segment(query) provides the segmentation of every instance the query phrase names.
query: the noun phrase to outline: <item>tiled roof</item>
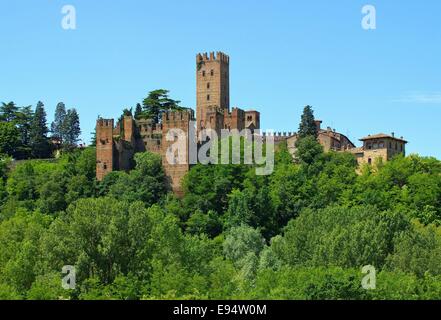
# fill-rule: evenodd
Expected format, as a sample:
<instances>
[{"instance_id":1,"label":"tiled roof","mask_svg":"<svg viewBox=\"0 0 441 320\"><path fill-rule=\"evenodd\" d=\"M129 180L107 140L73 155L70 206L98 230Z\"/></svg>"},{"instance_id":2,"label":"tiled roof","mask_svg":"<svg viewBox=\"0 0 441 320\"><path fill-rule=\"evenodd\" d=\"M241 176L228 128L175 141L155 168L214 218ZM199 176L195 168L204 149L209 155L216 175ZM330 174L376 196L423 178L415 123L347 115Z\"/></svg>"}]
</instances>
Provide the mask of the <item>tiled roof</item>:
<instances>
[{"instance_id":1,"label":"tiled roof","mask_svg":"<svg viewBox=\"0 0 441 320\"><path fill-rule=\"evenodd\" d=\"M400 141L407 143L407 141L401 138L399 138L389 135L382 133L378 133L380 134L370 135L368 136L360 139L360 141L363 141L375 139L388 138Z\"/></svg>"}]
</instances>

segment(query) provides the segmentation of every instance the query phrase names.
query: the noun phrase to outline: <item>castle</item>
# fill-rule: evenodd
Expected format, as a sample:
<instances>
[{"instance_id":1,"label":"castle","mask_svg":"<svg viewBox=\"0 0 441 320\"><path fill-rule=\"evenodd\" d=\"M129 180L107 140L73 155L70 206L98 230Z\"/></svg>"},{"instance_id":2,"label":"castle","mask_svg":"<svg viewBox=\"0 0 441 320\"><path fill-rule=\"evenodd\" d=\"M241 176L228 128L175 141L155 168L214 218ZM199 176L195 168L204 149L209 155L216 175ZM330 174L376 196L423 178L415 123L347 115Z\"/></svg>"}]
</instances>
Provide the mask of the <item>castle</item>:
<instances>
[{"instance_id":1,"label":"castle","mask_svg":"<svg viewBox=\"0 0 441 320\"><path fill-rule=\"evenodd\" d=\"M124 116L116 125L113 119L98 119L96 125L96 180L101 180L111 171L132 169L134 165L133 157L136 152L149 151L161 155L164 170L174 193L180 196L184 193L181 186L181 181L190 168L189 160L183 164L170 164L166 158L166 151L175 142L166 140L166 133L171 129L180 129L189 137L190 131L194 130L194 121L196 121L196 133L209 128L216 131L220 135L220 129L236 129L240 131L244 129L260 130L260 112L253 110L245 110L238 108L230 108L229 63L229 56L221 52L198 54L196 58L196 118L193 110L189 109L177 111L170 111L163 114L159 122L152 119L135 119L131 116ZM397 138L393 135L379 134L362 138L363 146L358 148L344 135L329 128L321 129L321 121L316 121L319 142L323 145L325 151L344 151L353 153L360 164L365 163L371 164L374 159L381 158L386 162L399 153L405 153L405 146L407 142L402 138ZM297 136L295 132L283 133L279 132L274 135L274 141L276 145L282 142L286 142L290 152L294 155ZM187 138L185 148L189 151L189 142ZM185 155L188 160L189 152Z\"/></svg>"}]
</instances>

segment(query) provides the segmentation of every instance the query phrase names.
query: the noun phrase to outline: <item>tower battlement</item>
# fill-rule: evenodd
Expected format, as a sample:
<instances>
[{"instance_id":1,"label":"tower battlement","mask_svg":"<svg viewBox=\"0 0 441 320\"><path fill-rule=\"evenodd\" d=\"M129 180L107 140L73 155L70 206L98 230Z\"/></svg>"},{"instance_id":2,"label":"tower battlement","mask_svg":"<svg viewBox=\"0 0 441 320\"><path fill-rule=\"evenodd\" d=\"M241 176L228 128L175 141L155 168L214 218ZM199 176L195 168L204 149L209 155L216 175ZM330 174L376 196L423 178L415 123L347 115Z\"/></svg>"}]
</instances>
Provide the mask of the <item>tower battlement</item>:
<instances>
[{"instance_id":1,"label":"tower battlement","mask_svg":"<svg viewBox=\"0 0 441 320\"><path fill-rule=\"evenodd\" d=\"M194 114L193 110L188 109L190 110L174 111L168 111L163 114L162 118L164 122L171 121L190 121L194 119Z\"/></svg>"},{"instance_id":2,"label":"tower battlement","mask_svg":"<svg viewBox=\"0 0 441 320\"><path fill-rule=\"evenodd\" d=\"M196 54L196 62L198 63L202 62L215 61L220 61L225 63L229 63L229 56L224 53L220 51L217 52L203 53Z\"/></svg>"},{"instance_id":3,"label":"tower battlement","mask_svg":"<svg viewBox=\"0 0 441 320\"><path fill-rule=\"evenodd\" d=\"M114 119L105 119L102 118L98 119L96 124L97 128L100 127L104 128L107 127L111 127L113 130L114 124Z\"/></svg>"}]
</instances>

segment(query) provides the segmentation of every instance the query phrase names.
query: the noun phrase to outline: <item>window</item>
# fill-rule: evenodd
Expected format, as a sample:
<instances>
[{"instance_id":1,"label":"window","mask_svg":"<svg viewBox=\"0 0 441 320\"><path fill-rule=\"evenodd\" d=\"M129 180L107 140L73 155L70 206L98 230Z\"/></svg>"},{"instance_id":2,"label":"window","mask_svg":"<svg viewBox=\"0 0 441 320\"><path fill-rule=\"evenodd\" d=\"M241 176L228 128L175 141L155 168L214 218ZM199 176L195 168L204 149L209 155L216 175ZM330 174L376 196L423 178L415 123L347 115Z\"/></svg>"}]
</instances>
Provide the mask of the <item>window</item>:
<instances>
[{"instance_id":1,"label":"window","mask_svg":"<svg viewBox=\"0 0 441 320\"><path fill-rule=\"evenodd\" d=\"M403 144L401 144L400 149L402 153L403 150Z\"/></svg>"},{"instance_id":2,"label":"window","mask_svg":"<svg viewBox=\"0 0 441 320\"><path fill-rule=\"evenodd\" d=\"M210 101L210 95L207 95L207 101Z\"/></svg>"},{"instance_id":3,"label":"window","mask_svg":"<svg viewBox=\"0 0 441 320\"><path fill-rule=\"evenodd\" d=\"M372 149L372 145L371 144L367 144L367 149L370 150Z\"/></svg>"},{"instance_id":4,"label":"window","mask_svg":"<svg viewBox=\"0 0 441 320\"><path fill-rule=\"evenodd\" d=\"M252 116L248 116L247 119L247 121L252 121Z\"/></svg>"},{"instance_id":5,"label":"window","mask_svg":"<svg viewBox=\"0 0 441 320\"><path fill-rule=\"evenodd\" d=\"M373 149L378 149L378 145L379 144L375 143L374 142Z\"/></svg>"},{"instance_id":6,"label":"window","mask_svg":"<svg viewBox=\"0 0 441 320\"><path fill-rule=\"evenodd\" d=\"M379 148L384 148L384 142L380 142L379 144Z\"/></svg>"},{"instance_id":7,"label":"window","mask_svg":"<svg viewBox=\"0 0 441 320\"><path fill-rule=\"evenodd\" d=\"M105 171L107 168L107 164L104 164L103 167Z\"/></svg>"},{"instance_id":8,"label":"window","mask_svg":"<svg viewBox=\"0 0 441 320\"><path fill-rule=\"evenodd\" d=\"M207 89L210 89L210 83L208 81L207 85Z\"/></svg>"},{"instance_id":9,"label":"window","mask_svg":"<svg viewBox=\"0 0 441 320\"><path fill-rule=\"evenodd\" d=\"M372 159L370 158L368 158L368 164L371 165L372 163Z\"/></svg>"},{"instance_id":10,"label":"window","mask_svg":"<svg viewBox=\"0 0 441 320\"><path fill-rule=\"evenodd\" d=\"M392 144L393 143L389 142L389 149L392 149Z\"/></svg>"},{"instance_id":11,"label":"window","mask_svg":"<svg viewBox=\"0 0 441 320\"><path fill-rule=\"evenodd\" d=\"M210 72L211 76L214 76L214 71L213 68Z\"/></svg>"},{"instance_id":12,"label":"window","mask_svg":"<svg viewBox=\"0 0 441 320\"><path fill-rule=\"evenodd\" d=\"M206 73L204 69L202 72L202 76L205 77Z\"/></svg>"}]
</instances>

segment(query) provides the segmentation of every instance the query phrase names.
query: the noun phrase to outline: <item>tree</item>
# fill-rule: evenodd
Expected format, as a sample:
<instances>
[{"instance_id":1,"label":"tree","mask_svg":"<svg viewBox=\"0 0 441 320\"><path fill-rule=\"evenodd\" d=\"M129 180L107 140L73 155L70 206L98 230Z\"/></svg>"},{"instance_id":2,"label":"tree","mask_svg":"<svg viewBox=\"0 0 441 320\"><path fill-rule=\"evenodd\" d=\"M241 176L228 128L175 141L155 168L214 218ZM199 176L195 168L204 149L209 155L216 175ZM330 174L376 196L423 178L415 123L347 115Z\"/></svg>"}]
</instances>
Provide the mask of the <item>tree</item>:
<instances>
[{"instance_id":1,"label":"tree","mask_svg":"<svg viewBox=\"0 0 441 320\"><path fill-rule=\"evenodd\" d=\"M296 141L296 150L295 155L299 162L303 164L310 165L317 161L318 157L323 154L323 148L321 144L317 141L316 137L310 135L300 139Z\"/></svg>"},{"instance_id":2,"label":"tree","mask_svg":"<svg viewBox=\"0 0 441 320\"><path fill-rule=\"evenodd\" d=\"M161 113L172 110L182 110L183 108L179 106L180 101L174 100L168 97L169 90L159 89L150 92L147 97L143 101L143 107L145 115L146 116L153 119L156 122L160 122L161 118Z\"/></svg>"},{"instance_id":3,"label":"tree","mask_svg":"<svg viewBox=\"0 0 441 320\"><path fill-rule=\"evenodd\" d=\"M0 107L0 120L6 122L11 122L15 120L17 116L18 108L15 104L15 103L11 101L12 102L6 103L2 102L2 104Z\"/></svg>"},{"instance_id":4,"label":"tree","mask_svg":"<svg viewBox=\"0 0 441 320\"><path fill-rule=\"evenodd\" d=\"M134 118L138 120L139 120L142 115L142 108L140 103L137 103L135 110Z\"/></svg>"},{"instance_id":5,"label":"tree","mask_svg":"<svg viewBox=\"0 0 441 320\"><path fill-rule=\"evenodd\" d=\"M226 238L223 244L223 251L225 256L232 261L235 266L239 271L239 276L241 280L252 280L252 279L257 271L258 265L258 257L264 246L265 242L259 231L250 227L245 225L231 228L226 234Z\"/></svg>"},{"instance_id":6,"label":"tree","mask_svg":"<svg viewBox=\"0 0 441 320\"><path fill-rule=\"evenodd\" d=\"M63 102L59 102L56 107L54 120L51 125L51 129L52 135L55 138L60 140L61 142L65 135L65 126L66 110L65 105Z\"/></svg>"},{"instance_id":7,"label":"tree","mask_svg":"<svg viewBox=\"0 0 441 320\"><path fill-rule=\"evenodd\" d=\"M410 225L408 220L403 214L391 212L381 212L374 207L366 206L349 208L333 207L319 210L305 209L297 219L291 220L286 228L283 237L271 242L271 247L281 261L290 266L312 266L316 267L337 266L347 268L373 265L380 270L385 265L386 259L393 251L394 241L399 234L409 229Z\"/></svg>"},{"instance_id":8,"label":"tree","mask_svg":"<svg viewBox=\"0 0 441 320\"><path fill-rule=\"evenodd\" d=\"M90 146L95 147L96 147L96 129L94 129L91 133Z\"/></svg>"},{"instance_id":9,"label":"tree","mask_svg":"<svg viewBox=\"0 0 441 320\"><path fill-rule=\"evenodd\" d=\"M156 154L147 152L135 154L136 167L128 173L122 172L118 172L106 179L106 177L102 182L108 190L108 195L120 200L124 200L129 202L142 201L145 205L150 206L159 201L166 193L165 175L161 163L161 157Z\"/></svg>"},{"instance_id":10,"label":"tree","mask_svg":"<svg viewBox=\"0 0 441 320\"><path fill-rule=\"evenodd\" d=\"M416 274L418 277L422 277L427 273L434 275L441 275L441 229L432 225L425 227L419 223L414 223L411 229L398 235L395 239L394 253L389 256L387 265L389 270L393 270Z\"/></svg>"},{"instance_id":11,"label":"tree","mask_svg":"<svg viewBox=\"0 0 441 320\"><path fill-rule=\"evenodd\" d=\"M318 131L317 133L317 128L314 117L313 111L311 106L308 105L304 107L303 113L301 117L301 122L300 122L298 135L300 139L309 136L317 137Z\"/></svg>"},{"instance_id":12,"label":"tree","mask_svg":"<svg viewBox=\"0 0 441 320\"><path fill-rule=\"evenodd\" d=\"M0 153L5 154L11 156L16 156L17 149L20 144L20 132L13 123L7 122L0 122Z\"/></svg>"},{"instance_id":13,"label":"tree","mask_svg":"<svg viewBox=\"0 0 441 320\"><path fill-rule=\"evenodd\" d=\"M68 110L64 119L63 126L65 135L63 141L63 145L65 149L70 149L76 146L79 139L81 133L79 116L75 108Z\"/></svg>"},{"instance_id":14,"label":"tree","mask_svg":"<svg viewBox=\"0 0 441 320\"><path fill-rule=\"evenodd\" d=\"M44 109L44 105L40 100L37 104L31 124L30 129L30 144L31 148L32 156L36 158L47 158L50 154L50 145L48 141L47 135L48 131L46 117L46 113Z\"/></svg>"},{"instance_id":15,"label":"tree","mask_svg":"<svg viewBox=\"0 0 441 320\"><path fill-rule=\"evenodd\" d=\"M16 114L16 119L13 121L18 129L20 133L20 138L21 142L18 147L17 154L17 158L22 159L28 158L31 156L30 137L30 132L31 124L33 117L33 112L31 106L26 106L28 107L23 107L19 109L19 110Z\"/></svg>"}]
</instances>

